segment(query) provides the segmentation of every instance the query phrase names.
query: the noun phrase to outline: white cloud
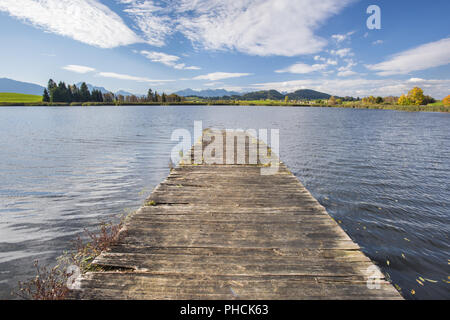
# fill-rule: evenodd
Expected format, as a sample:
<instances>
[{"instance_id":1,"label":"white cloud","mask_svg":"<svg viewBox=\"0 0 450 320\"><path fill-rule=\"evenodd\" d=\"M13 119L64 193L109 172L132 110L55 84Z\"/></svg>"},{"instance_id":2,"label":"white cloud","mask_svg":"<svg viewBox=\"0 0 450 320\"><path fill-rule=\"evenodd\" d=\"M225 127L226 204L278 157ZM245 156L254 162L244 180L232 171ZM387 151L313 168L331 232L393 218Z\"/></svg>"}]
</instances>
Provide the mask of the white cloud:
<instances>
[{"instance_id":1,"label":"white cloud","mask_svg":"<svg viewBox=\"0 0 450 320\"><path fill-rule=\"evenodd\" d=\"M142 36L148 44L160 47L164 46L166 37L172 33L174 29L174 18L168 16L168 10L152 1L146 0L120 0L120 3L124 4L128 7L124 11L133 19L137 27L142 31Z\"/></svg>"},{"instance_id":2,"label":"white cloud","mask_svg":"<svg viewBox=\"0 0 450 320\"><path fill-rule=\"evenodd\" d=\"M134 76L125 74L121 74L112 72L99 72L97 75L101 77L117 79L122 80L136 81L137 82L160 83L171 82L175 80L159 80L151 79L144 77Z\"/></svg>"},{"instance_id":3,"label":"white cloud","mask_svg":"<svg viewBox=\"0 0 450 320\"><path fill-rule=\"evenodd\" d=\"M180 32L196 46L211 50L234 50L249 54L265 56L273 55L292 56L320 52L327 44L327 40L317 35L316 31L332 17L356 0L236 0L232 1L214 0L117 0L123 7L123 11L134 21L133 30L125 24L122 18L98 0L0 0L0 10L50 32L69 37L85 43L103 48L108 48L142 42L161 47L165 45L168 38L176 32ZM344 37L349 37L351 33L347 33Z\"/></svg>"},{"instance_id":4,"label":"white cloud","mask_svg":"<svg viewBox=\"0 0 450 320\"><path fill-rule=\"evenodd\" d=\"M254 89L261 90L267 90L272 89L291 92L300 89L312 89L338 96L347 96L362 97L371 95L378 96L387 96L391 95L398 96L411 90L413 86L418 86L424 89L425 94L430 95L436 98L440 99L448 95L448 89L450 85L450 80L436 80L432 79L428 80L416 78L413 84L408 80L394 80L390 79L376 80L360 78L353 78L351 79L326 79L296 80L280 82L257 83L250 86Z\"/></svg>"},{"instance_id":5,"label":"white cloud","mask_svg":"<svg viewBox=\"0 0 450 320\"><path fill-rule=\"evenodd\" d=\"M338 63L338 61L336 60L331 59L327 59L326 63L329 65L337 65Z\"/></svg>"},{"instance_id":6,"label":"white cloud","mask_svg":"<svg viewBox=\"0 0 450 320\"><path fill-rule=\"evenodd\" d=\"M248 73L232 73L218 72L214 72L216 73L211 73L203 75L198 76L193 78L193 80L207 80L214 81L232 78L242 77L247 76L252 74Z\"/></svg>"},{"instance_id":7,"label":"white cloud","mask_svg":"<svg viewBox=\"0 0 450 320\"><path fill-rule=\"evenodd\" d=\"M344 48L342 49L336 50L332 50L329 52L333 55L336 55L342 58L349 56L353 56L353 54L351 48Z\"/></svg>"},{"instance_id":8,"label":"white cloud","mask_svg":"<svg viewBox=\"0 0 450 320\"><path fill-rule=\"evenodd\" d=\"M354 71L350 70L342 70L337 73L338 76L342 77L346 77L358 74Z\"/></svg>"},{"instance_id":9,"label":"white cloud","mask_svg":"<svg viewBox=\"0 0 450 320\"><path fill-rule=\"evenodd\" d=\"M203 84L204 86L209 87L215 87L219 86L223 84L222 82L209 82L211 83L207 83Z\"/></svg>"},{"instance_id":10,"label":"white cloud","mask_svg":"<svg viewBox=\"0 0 450 320\"><path fill-rule=\"evenodd\" d=\"M390 58L390 59L380 63L372 65L365 66L372 71L376 71L378 75L384 76L402 74L407 74L414 71L423 70L439 66L450 64L450 38L446 38L439 41L428 43L412 49L398 53Z\"/></svg>"},{"instance_id":11,"label":"white cloud","mask_svg":"<svg viewBox=\"0 0 450 320\"><path fill-rule=\"evenodd\" d=\"M78 65L67 65L63 67L62 68L62 69L73 72L77 73L84 74L95 71L95 69L90 67Z\"/></svg>"},{"instance_id":12,"label":"white cloud","mask_svg":"<svg viewBox=\"0 0 450 320\"><path fill-rule=\"evenodd\" d=\"M337 65L338 63L338 61L337 60L328 58L329 59L319 56L320 55L316 55L315 57L314 55L314 60L316 61L320 61L324 62L329 65Z\"/></svg>"},{"instance_id":13,"label":"white cloud","mask_svg":"<svg viewBox=\"0 0 450 320\"><path fill-rule=\"evenodd\" d=\"M142 50L140 53L150 60L154 62L158 62L163 64L169 66L177 68L182 68L184 65L179 66L177 63L180 58L178 56L166 54L166 53L151 51Z\"/></svg>"},{"instance_id":14,"label":"white cloud","mask_svg":"<svg viewBox=\"0 0 450 320\"><path fill-rule=\"evenodd\" d=\"M352 35L356 32L354 31L352 31L345 34L336 34L332 35L332 39L339 43L345 41L345 40L349 40L351 36Z\"/></svg>"},{"instance_id":15,"label":"white cloud","mask_svg":"<svg viewBox=\"0 0 450 320\"><path fill-rule=\"evenodd\" d=\"M142 41L123 21L120 17L106 6L95 0L42 0L38 1L30 0L0 0L0 11L5 11L10 15L52 33L68 37L87 44L103 48L111 48L119 46L126 45Z\"/></svg>"},{"instance_id":16,"label":"white cloud","mask_svg":"<svg viewBox=\"0 0 450 320\"><path fill-rule=\"evenodd\" d=\"M281 73L285 73L304 74L311 73L317 71L323 70L327 68L327 64L318 64L310 65L302 63L298 63L285 68L286 69L277 70L274 72Z\"/></svg>"},{"instance_id":17,"label":"white cloud","mask_svg":"<svg viewBox=\"0 0 450 320\"><path fill-rule=\"evenodd\" d=\"M193 10L195 17L185 17L180 20L179 29L192 41L208 49L234 49L245 53L264 56L271 55L293 56L303 54L311 54L320 51L326 44L326 40L314 34L315 30L332 16L336 14L351 1L345 0L324 0L320 1L310 0L238 0L232 1L212 0L201 0L193 2L189 0L184 0L185 10Z\"/></svg>"},{"instance_id":18,"label":"white cloud","mask_svg":"<svg viewBox=\"0 0 450 320\"><path fill-rule=\"evenodd\" d=\"M211 50L236 50L248 54L266 56L271 55L294 56L302 54L310 54L318 52L326 46L327 41L315 34L316 30L330 18L338 13L354 0L244 0L225 1L221 0L171 0L153 1L121 0L127 7L125 11L129 14L143 34L148 43L160 46L164 45L167 37L176 31L181 32L197 46Z\"/></svg>"},{"instance_id":19,"label":"white cloud","mask_svg":"<svg viewBox=\"0 0 450 320\"><path fill-rule=\"evenodd\" d=\"M412 82L422 82L426 80L419 78L418 78L411 78L407 81Z\"/></svg>"},{"instance_id":20,"label":"white cloud","mask_svg":"<svg viewBox=\"0 0 450 320\"><path fill-rule=\"evenodd\" d=\"M380 45L384 43L384 41L382 40L377 40L373 42L372 41L372 45Z\"/></svg>"},{"instance_id":21,"label":"white cloud","mask_svg":"<svg viewBox=\"0 0 450 320\"><path fill-rule=\"evenodd\" d=\"M346 77L358 74L352 70L353 67L357 65L358 64L351 59L344 59L347 63L347 65L343 66L338 68L338 72L337 75L341 77Z\"/></svg>"},{"instance_id":22,"label":"white cloud","mask_svg":"<svg viewBox=\"0 0 450 320\"><path fill-rule=\"evenodd\" d=\"M180 57L174 55L170 55L162 52L150 51L143 50L139 52L151 61L161 63L167 66L177 69L182 70L180 69L193 70L197 70L201 69L200 67L192 66L187 66L183 63L182 63L177 62L179 61Z\"/></svg>"},{"instance_id":23,"label":"white cloud","mask_svg":"<svg viewBox=\"0 0 450 320\"><path fill-rule=\"evenodd\" d=\"M201 68L196 66L188 66L183 69L190 70L201 70Z\"/></svg>"}]
</instances>

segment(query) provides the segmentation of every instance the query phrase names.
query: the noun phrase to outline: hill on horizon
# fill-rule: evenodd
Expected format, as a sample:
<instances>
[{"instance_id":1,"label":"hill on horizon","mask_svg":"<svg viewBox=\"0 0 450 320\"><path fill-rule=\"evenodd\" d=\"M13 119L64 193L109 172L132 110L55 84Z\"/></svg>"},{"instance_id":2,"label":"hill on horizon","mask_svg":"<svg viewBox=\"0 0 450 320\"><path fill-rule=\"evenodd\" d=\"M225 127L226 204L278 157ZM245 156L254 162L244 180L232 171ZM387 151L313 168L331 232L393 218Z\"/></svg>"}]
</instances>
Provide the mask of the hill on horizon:
<instances>
[{"instance_id":1,"label":"hill on horizon","mask_svg":"<svg viewBox=\"0 0 450 320\"><path fill-rule=\"evenodd\" d=\"M228 91L224 89L212 89L198 90L194 90L189 88L187 89L181 90L173 93L181 96L186 97L190 96L205 97L205 98L216 97L228 96L241 95L239 92L229 91Z\"/></svg>"},{"instance_id":2,"label":"hill on horizon","mask_svg":"<svg viewBox=\"0 0 450 320\"><path fill-rule=\"evenodd\" d=\"M7 78L0 78L0 92L7 93L29 94L32 95L42 95L45 88L42 86L32 83L18 81Z\"/></svg>"},{"instance_id":3,"label":"hill on horizon","mask_svg":"<svg viewBox=\"0 0 450 320\"><path fill-rule=\"evenodd\" d=\"M290 100L316 100L320 99L327 100L331 97L331 95L317 91L309 89L301 89L292 93L288 93L287 96L288 96Z\"/></svg>"},{"instance_id":4,"label":"hill on horizon","mask_svg":"<svg viewBox=\"0 0 450 320\"><path fill-rule=\"evenodd\" d=\"M276 90L262 90L260 91L250 92L242 95L240 99L245 100L267 100L265 99L274 100L283 100L286 96Z\"/></svg>"},{"instance_id":5,"label":"hill on horizon","mask_svg":"<svg viewBox=\"0 0 450 320\"><path fill-rule=\"evenodd\" d=\"M326 100L330 98L331 95L313 90L309 89L301 89L291 93L281 93L276 90L265 90L250 92L237 96L225 96L222 98L230 98L238 100L284 100L287 95L290 100L317 100L322 99Z\"/></svg>"},{"instance_id":6,"label":"hill on horizon","mask_svg":"<svg viewBox=\"0 0 450 320\"><path fill-rule=\"evenodd\" d=\"M326 100L332 96L329 94L309 89L301 89L291 93L282 92L282 93L276 90L263 90L244 93L232 92L224 89L206 90L198 90L187 89L175 92L175 94L186 97L193 96L204 98L214 98L214 100L220 99L229 100L227 99L242 100L284 100L287 95L290 100L317 100L321 99Z\"/></svg>"},{"instance_id":7,"label":"hill on horizon","mask_svg":"<svg viewBox=\"0 0 450 320\"><path fill-rule=\"evenodd\" d=\"M3 103L37 103L42 102L42 95L20 94L22 93L0 93L0 102Z\"/></svg>"}]
</instances>

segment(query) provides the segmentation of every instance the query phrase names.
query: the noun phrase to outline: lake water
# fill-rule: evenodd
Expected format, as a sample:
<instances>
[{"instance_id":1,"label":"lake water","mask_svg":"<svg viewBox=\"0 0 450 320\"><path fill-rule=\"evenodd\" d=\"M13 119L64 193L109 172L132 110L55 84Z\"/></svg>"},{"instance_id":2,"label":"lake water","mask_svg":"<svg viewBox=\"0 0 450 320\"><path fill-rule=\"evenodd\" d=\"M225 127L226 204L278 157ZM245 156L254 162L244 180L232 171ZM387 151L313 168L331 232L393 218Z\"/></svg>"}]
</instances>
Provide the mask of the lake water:
<instances>
[{"instance_id":1,"label":"lake water","mask_svg":"<svg viewBox=\"0 0 450 320\"><path fill-rule=\"evenodd\" d=\"M180 127L193 131L194 120L203 120L203 127L255 129L280 129L280 157L361 248L401 289L405 298L425 298L449 299L450 170L450 114L323 108L237 107L196 107L192 106L162 107L133 106L129 107L10 107L0 107L0 298L11 298L10 292L18 282L33 276L32 262L36 258L44 264L54 262L56 257L71 248L71 241L86 228L95 228L101 222L138 208L156 185L168 175L170 152L176 142L170 141L172 131ZM420 277L431 280L421 281L423 286L416 281Z\"/></svg>"}]
</instances>

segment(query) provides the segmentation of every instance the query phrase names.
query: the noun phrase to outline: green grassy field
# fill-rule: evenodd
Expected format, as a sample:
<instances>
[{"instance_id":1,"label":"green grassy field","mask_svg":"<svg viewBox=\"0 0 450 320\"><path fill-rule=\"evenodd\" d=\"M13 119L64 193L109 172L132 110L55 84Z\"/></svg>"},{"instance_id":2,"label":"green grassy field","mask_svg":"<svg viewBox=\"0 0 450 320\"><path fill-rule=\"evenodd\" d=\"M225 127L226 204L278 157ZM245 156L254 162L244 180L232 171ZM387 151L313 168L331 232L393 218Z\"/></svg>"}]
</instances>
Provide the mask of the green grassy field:
<instances>
[{"instance_id":1,"label":"green grassy field","mask_svg":"<svg viewBox=\"0 0 450 320\"><path fill-rule=\"evenodd\" d=\"M427 105L430 106L435 106L439 107L444 106L443 103L443 101L437 101L437 102L429 104Z\"/></svg>"},{"instance_id":2,"label":"green grassy field","mask_svg":"<svg viewBox=\"0 0 450 320\"><path fill-rule=\"evenodd\" d=\"M37 103L42 101L42 96L24 94L12 93L0 93L0 103Z\"/></svg>"}]
</instances>

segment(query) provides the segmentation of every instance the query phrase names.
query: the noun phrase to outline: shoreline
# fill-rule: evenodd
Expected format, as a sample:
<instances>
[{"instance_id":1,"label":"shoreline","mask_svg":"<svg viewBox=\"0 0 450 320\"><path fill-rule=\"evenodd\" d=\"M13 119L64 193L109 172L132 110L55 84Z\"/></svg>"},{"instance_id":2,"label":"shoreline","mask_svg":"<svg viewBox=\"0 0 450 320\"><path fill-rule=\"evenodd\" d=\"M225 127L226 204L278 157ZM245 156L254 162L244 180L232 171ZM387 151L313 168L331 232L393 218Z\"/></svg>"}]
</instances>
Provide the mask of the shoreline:
<instances>
[{"instance_id":1,"label":"shoreline","mask_svg":"<svg viewBox=\"0 0 450 320\"><path fill-rule=\"evenodd\" d=\"M283 103L266 102L242 101L231 101L229 102L183 102L161 103L103 103L96 103L94 102L82 103L18 103L0 102L0 107L68 107L72 106L75 107L106 106L187 106L246 106L277 107L300 107L323 108L336 108L359 109L384 110L391 110L413 112L435 112L450 113L450 106L417 106L387 105L356 105L352 104L346 105L323 105L313 104Z\"/></svg>"}]
</instances>

